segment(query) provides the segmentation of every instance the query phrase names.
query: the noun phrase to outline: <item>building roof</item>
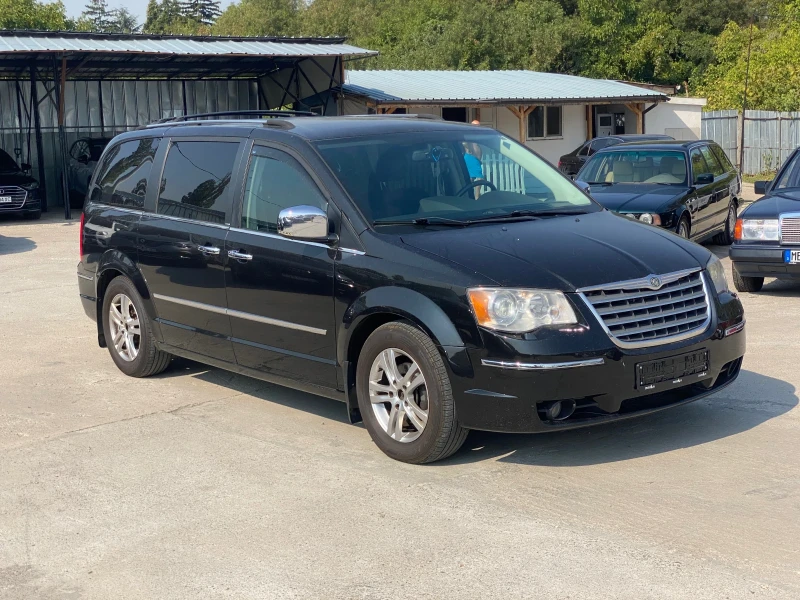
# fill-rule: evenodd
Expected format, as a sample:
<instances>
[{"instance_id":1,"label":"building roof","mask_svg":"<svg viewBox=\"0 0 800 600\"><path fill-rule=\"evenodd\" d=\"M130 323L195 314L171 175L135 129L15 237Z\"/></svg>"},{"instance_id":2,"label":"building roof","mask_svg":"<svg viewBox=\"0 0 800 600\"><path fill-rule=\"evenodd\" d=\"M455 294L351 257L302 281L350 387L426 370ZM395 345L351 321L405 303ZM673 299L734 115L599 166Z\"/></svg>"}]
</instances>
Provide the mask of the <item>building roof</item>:
<instances>
[{"instance_id":1,"label":"building roof","mask_svg":"<svg viewBox=\"0 0 800 600\"><path fill-rule=\"evenodd\" d=\"M79 52L109 52L158 55L247 56L286 56L290 57L325 56L362 57L376 55L376 51L367 50L344 43L346 38L271 38L121 34L105 34L81 32L0 31L0 53Z\"/></svg>"},{"instance_id":2,"label":"building roof","mask_svg":"<svg viewBox=\"0 0 800 600\"><path fill-rule=\"evenodd\" d=\"M568 75L517 70L499 71L409 71L394 70L347 71L343 91L347 94L364 97L377 105L472 104L573 104L597 101L660 102L668 98L662 93L611 80L602 80Z\"/></svg>"},{"instance_id":3,"label":"building roof","mask_svg":"<svg viewBox=\"0 0 800 600\"><path fill-rule=\"evenodd\" d=\"M264 38L127 34L108 34L79 32L0 31L0 78L14 78L35 60L39 69L48 68L53 56L65 56L69 61L70 78L99 79L164 77L181 78L252 78L279 68L280 64L295 63L301 59L333 58L352 59L372 56L378 53L347 44L344 38Z\"/></svg>"}]
</instances>

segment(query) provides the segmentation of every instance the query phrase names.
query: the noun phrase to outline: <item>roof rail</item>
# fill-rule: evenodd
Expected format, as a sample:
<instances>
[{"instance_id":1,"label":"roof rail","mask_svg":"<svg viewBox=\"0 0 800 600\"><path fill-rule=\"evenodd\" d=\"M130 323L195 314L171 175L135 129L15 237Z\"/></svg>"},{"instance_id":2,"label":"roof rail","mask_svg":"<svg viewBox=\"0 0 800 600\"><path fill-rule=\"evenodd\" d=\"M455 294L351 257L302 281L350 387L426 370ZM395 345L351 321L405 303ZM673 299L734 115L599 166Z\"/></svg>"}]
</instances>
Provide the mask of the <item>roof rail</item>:
<instances>
[{"instance_id":1,"label":"roof rail","mask_svg":"<svg viewBox=\"0 0 800 600\"><path fill-rule=\"evenodd\" d=\"M240 110L236 111L226 111L185 115L160 119L150 124L153 126L169 123L175 123L206 118L211 118L225 116L245 116L290 117L302 117L319 116L315 113L306 111L282 110Z\"/></svg>"},{"instance_id":2,"label":"roof rail","mask_svg":"<svg viewBox=\"0 0 800 600\"><path fill-rule=\"evenodd\" d=\"M428 114L418 114L414 113L410 114L382 114L377 113L373 114L347 115L343 116L350 118L363 118L367 117L372 118L411 118L442 121L444 119L438 115Z\"/></svg>"}]
</instances>

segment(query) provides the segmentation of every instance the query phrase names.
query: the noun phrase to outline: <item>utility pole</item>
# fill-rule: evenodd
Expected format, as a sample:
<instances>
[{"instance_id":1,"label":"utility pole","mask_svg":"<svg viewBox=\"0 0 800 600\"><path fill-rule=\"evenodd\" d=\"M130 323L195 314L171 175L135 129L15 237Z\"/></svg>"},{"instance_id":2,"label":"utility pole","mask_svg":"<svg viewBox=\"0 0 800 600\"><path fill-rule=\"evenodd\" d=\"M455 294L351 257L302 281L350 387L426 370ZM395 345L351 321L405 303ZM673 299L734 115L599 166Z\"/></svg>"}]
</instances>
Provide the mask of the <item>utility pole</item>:
<instances>
[{"instance_id":1,"label":"utility pole","mask_svg":"<svg viewBox=\"0 0 800 600\"><path fill-rule=\"evenodd\" d=\"M744 171L744 152L745 130L749 76L750 63L754 21L755 15L751 15L749 26L749 36L744 87L742 107L742 125L740 130L739 149L739 167L740 171Z\"/></svg>"}]
</instances>

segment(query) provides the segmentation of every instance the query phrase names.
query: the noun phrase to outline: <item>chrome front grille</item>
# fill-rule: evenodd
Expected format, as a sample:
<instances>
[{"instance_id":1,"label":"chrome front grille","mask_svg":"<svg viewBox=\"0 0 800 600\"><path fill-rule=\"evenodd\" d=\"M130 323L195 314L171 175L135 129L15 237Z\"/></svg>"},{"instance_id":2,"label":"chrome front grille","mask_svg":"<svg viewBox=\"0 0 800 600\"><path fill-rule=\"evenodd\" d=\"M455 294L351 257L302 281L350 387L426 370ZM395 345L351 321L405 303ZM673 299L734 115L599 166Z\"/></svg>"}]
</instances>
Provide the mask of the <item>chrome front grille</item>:
<instances>
[{"instance_id":1,"label":"chrome front grille","mask_svg":"<svg viewBox=\"0 0 800 600\"><path fill-rule=\"evenodd\" d=\"M800 215L794 214L790 216L782 216L780 220L781 232L781 243L786 244L800 244Z\"/></svg>"},{"instance_id":2,"label":"chrome front grille","mask_svg":"<svg viewBox=\"0 0 800 600\"><path fill-rule=\"evenodd\" d=\"M26 190L17 186L0 186L0 197L11 197L11 202L0 202L0 211L4 210L13 210L21 208L24 206L27 195Z\"/></svg>"},{"instance_id":3,"label":"chrome front grille","mask_svg":"<svg viewBox=\"0 0 800 600\"><path fill-rule=\"evenodd\" d=\"M702 332L709 324L711 316L709 298L702 272L697 269L594 287L578 290L582 295L617 345L630 348L664 344L687 338Z\"/></svg>"}]
</instances>

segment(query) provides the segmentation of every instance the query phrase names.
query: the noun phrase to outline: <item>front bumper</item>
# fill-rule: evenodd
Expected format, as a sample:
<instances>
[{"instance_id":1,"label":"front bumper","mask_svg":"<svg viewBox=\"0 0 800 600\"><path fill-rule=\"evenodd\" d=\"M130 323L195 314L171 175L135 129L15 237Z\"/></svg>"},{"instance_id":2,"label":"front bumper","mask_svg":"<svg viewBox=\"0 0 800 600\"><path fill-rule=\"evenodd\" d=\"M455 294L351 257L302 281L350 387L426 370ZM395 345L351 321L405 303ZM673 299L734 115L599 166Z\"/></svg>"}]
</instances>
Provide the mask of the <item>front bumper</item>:
<instances>
[{"instance_id":1,"label":"front bumper","mask_svg":"<svg viewBox=\"0 0 800 600\"><path fill-rule=\"evenodd\" d=\"M637 350L626 350L616 347L597 326L569 333L557 332L548 340L531 341L516 340L504 346L490 342L486 348L467 350L471 371L451 374L458 418L465 428L504 432L539 432L574 428L646 414L700 399L732 383L738 376L746 346L743 311L737 297L725 293L725 303L717 301L711 326L702 334L683 342ZM675 381L666 381L651 388L637 384L637 364L673 357L702 350L708 351L708 368ZM571 416L563 420L550 420L545 410L556 401L574 402L576 407ZM553 352L546 354L541 351L548 348ZM536 354L525 350L539 349Z\"/></svg>"},{"instance_id":2,"label":"front bumper","mask_svg":"<svg viewBox=\"0 0 800 600\"><path fill-rule=\"evenodd\" d=\"M0 205L0 215L19 215L30 214L38 212L41 210L41 200L36 196L35 198L28 198L21 206L10 208Z\"/></svg>"},{"instance_id":3,"label":"front bumper","mask_svg":"<svg viewBox=\"0 0 800 600\"><path fill-rule=\"evenodd\" d=\"M792 246L744 244L733 244L729 250L729 255L740 275L747 277L772 277L786 279L800 279L800 264L788 264L784 262L784 251L789 250L799 250L798 246Z\"/></svg>"}]
</instances>

